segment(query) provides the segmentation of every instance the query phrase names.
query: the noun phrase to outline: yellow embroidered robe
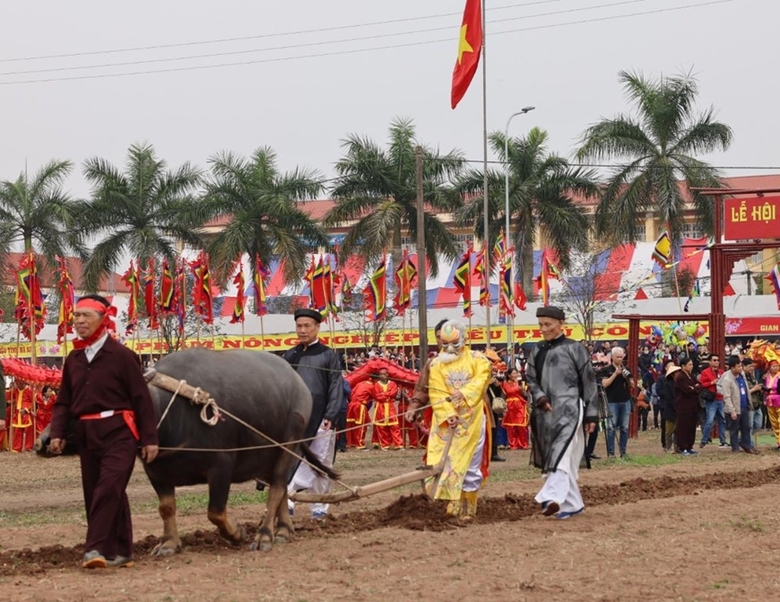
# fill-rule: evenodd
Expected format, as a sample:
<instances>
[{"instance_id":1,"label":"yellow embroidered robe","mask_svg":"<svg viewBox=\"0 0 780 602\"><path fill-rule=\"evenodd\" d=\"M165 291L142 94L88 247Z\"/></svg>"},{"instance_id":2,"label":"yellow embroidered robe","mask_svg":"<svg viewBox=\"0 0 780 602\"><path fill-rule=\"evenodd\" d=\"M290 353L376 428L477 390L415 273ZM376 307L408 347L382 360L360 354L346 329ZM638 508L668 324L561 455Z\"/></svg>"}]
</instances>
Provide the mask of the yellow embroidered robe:
<instances>
[{"instance_id":1,"label":"yellow embroidered robe","mask_svg":"<svg viewBox=\"0 0 780 602\"><path fill-rule=\"evenodd\" d=\"M429 397L433 412L433 417L427 451L427 465L437 465L441 459L450 431L446 420L451 416L457 416L459 420L457 427L452 431L453 439L444 468L434 495L434 499L460 500L463 482L470 463L476 451L485 419L483 408L483 397L491 376L491 364L483 354L466 349L455 361L443 363L440 357L434 358L431 364L429 386ZM450 395L457 390L464 396L464 401L455 403L450 400Z\"/></svg>"}]
</instances>

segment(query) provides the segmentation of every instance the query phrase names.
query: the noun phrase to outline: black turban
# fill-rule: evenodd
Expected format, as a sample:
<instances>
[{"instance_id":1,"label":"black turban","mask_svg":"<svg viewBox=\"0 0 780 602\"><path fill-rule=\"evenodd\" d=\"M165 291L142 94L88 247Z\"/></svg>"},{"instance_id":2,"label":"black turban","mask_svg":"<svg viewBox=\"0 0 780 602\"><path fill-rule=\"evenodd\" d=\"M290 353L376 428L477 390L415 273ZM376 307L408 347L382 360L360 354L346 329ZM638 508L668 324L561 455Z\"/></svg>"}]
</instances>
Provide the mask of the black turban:
<instances>
[{"instance_id":1,"label":"black turban","mask_svg":"<svg viewBox=\"0 0 780 602\"><path fill-rule=\"evenodd\" d=\"M557 307L553 306L544 306L538 308L536 312L536 317L548 317L560 320L565 320L565 314L563 310Z\"/></svg>"},{"instance_id":2,"label":"black turban","mask_svg":"<svg viewBox=\"0 0 780 602\"><path fill-rule=\"evenodd\" d=\"M300 318L306 317L314 320L318 323L322 323L322 314L318 310L309 308L303 308L295 310L294 315L294 320L296 321Z\"/></svg>"}]
</instances>

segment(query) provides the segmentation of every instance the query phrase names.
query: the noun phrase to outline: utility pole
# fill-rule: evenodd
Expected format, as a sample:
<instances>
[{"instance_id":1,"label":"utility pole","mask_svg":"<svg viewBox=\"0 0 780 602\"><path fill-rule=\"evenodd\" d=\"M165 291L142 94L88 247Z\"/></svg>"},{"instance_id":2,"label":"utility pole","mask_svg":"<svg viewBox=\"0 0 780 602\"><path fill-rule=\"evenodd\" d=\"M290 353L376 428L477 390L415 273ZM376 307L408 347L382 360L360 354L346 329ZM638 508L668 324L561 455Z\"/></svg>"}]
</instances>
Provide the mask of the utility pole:
<instances>
[{"instance_id":1,"label":"utility pole","mask_svg":"<svg viewBox=\"0 0 780 602\"><path fill-rule=\"evenodd\" d=\"M424 218L425 214L423 186L423 158L422 147L418 145L416 149L416 170L417 238L416 242L418 265L418 308L419 352L420 367L422 368L428 356L428 343L427 338L428 334L427 317L427 294L426 281L427 275L426 266Z\"/></svg>"}]
</instances>

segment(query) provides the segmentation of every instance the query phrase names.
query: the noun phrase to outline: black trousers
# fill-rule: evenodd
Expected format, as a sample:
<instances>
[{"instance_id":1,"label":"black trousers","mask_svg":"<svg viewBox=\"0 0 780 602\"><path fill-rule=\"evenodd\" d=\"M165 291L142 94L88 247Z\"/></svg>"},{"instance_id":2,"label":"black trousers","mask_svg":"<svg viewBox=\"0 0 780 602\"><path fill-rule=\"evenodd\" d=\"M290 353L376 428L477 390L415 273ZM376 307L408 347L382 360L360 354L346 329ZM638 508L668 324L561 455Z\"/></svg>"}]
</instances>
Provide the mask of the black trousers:
<instances>
[{"instance_id":1,"label":"black trousers","mask_svg":"<svg viewBox=\"0 0 780 602\"><path fill-rule=\"evenodd\" d=\"M126 488L134 468L137 447L135 439L124 431L119 438L81 441L79 454L81 462L82 483L88 524L85 551L97 550L106 558L111 559L117 556L133 557L133 538L131 517Z\"/></svg>"}]
</instances>

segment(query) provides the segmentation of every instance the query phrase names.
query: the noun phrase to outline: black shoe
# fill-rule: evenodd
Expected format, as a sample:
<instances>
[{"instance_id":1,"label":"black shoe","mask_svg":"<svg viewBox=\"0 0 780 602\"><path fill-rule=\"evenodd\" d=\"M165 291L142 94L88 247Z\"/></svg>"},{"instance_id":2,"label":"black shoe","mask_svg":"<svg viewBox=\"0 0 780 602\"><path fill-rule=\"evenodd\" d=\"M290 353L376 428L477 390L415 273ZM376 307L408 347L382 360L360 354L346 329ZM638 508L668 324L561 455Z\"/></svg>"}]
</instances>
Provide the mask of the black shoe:
<instances>
[{"instance_id":1,"label":"black shoe","mask_svg":"<svg viewBox=\"0 0 780 602\"><path fill-rule=\"evenodd\" d=\"M599 460L601 459L598 455L594 454L590 454L589 459L592 460Z\"/></svg>"},{"instance_id":2,"label":"black shoe","mask_svg":"<svg viewBox=\"0 0 780 602\"><path fill-rule=\"evenodd\" d=\"M134 559L131 557L118 556L112 559L107 560L107 566L115 568L130 568L134 567Z\"/></svg>"},{"instance_id":3,"label":"black shoe","mask_svg":"<svg viewBox=\"0 0 780 602\"><path fill-rule=\"evenodd\" d=\"M494 456L489 460L492 462L505 462L506 460L507 459L499 456Z\"/></svg>"}]
</instances>

